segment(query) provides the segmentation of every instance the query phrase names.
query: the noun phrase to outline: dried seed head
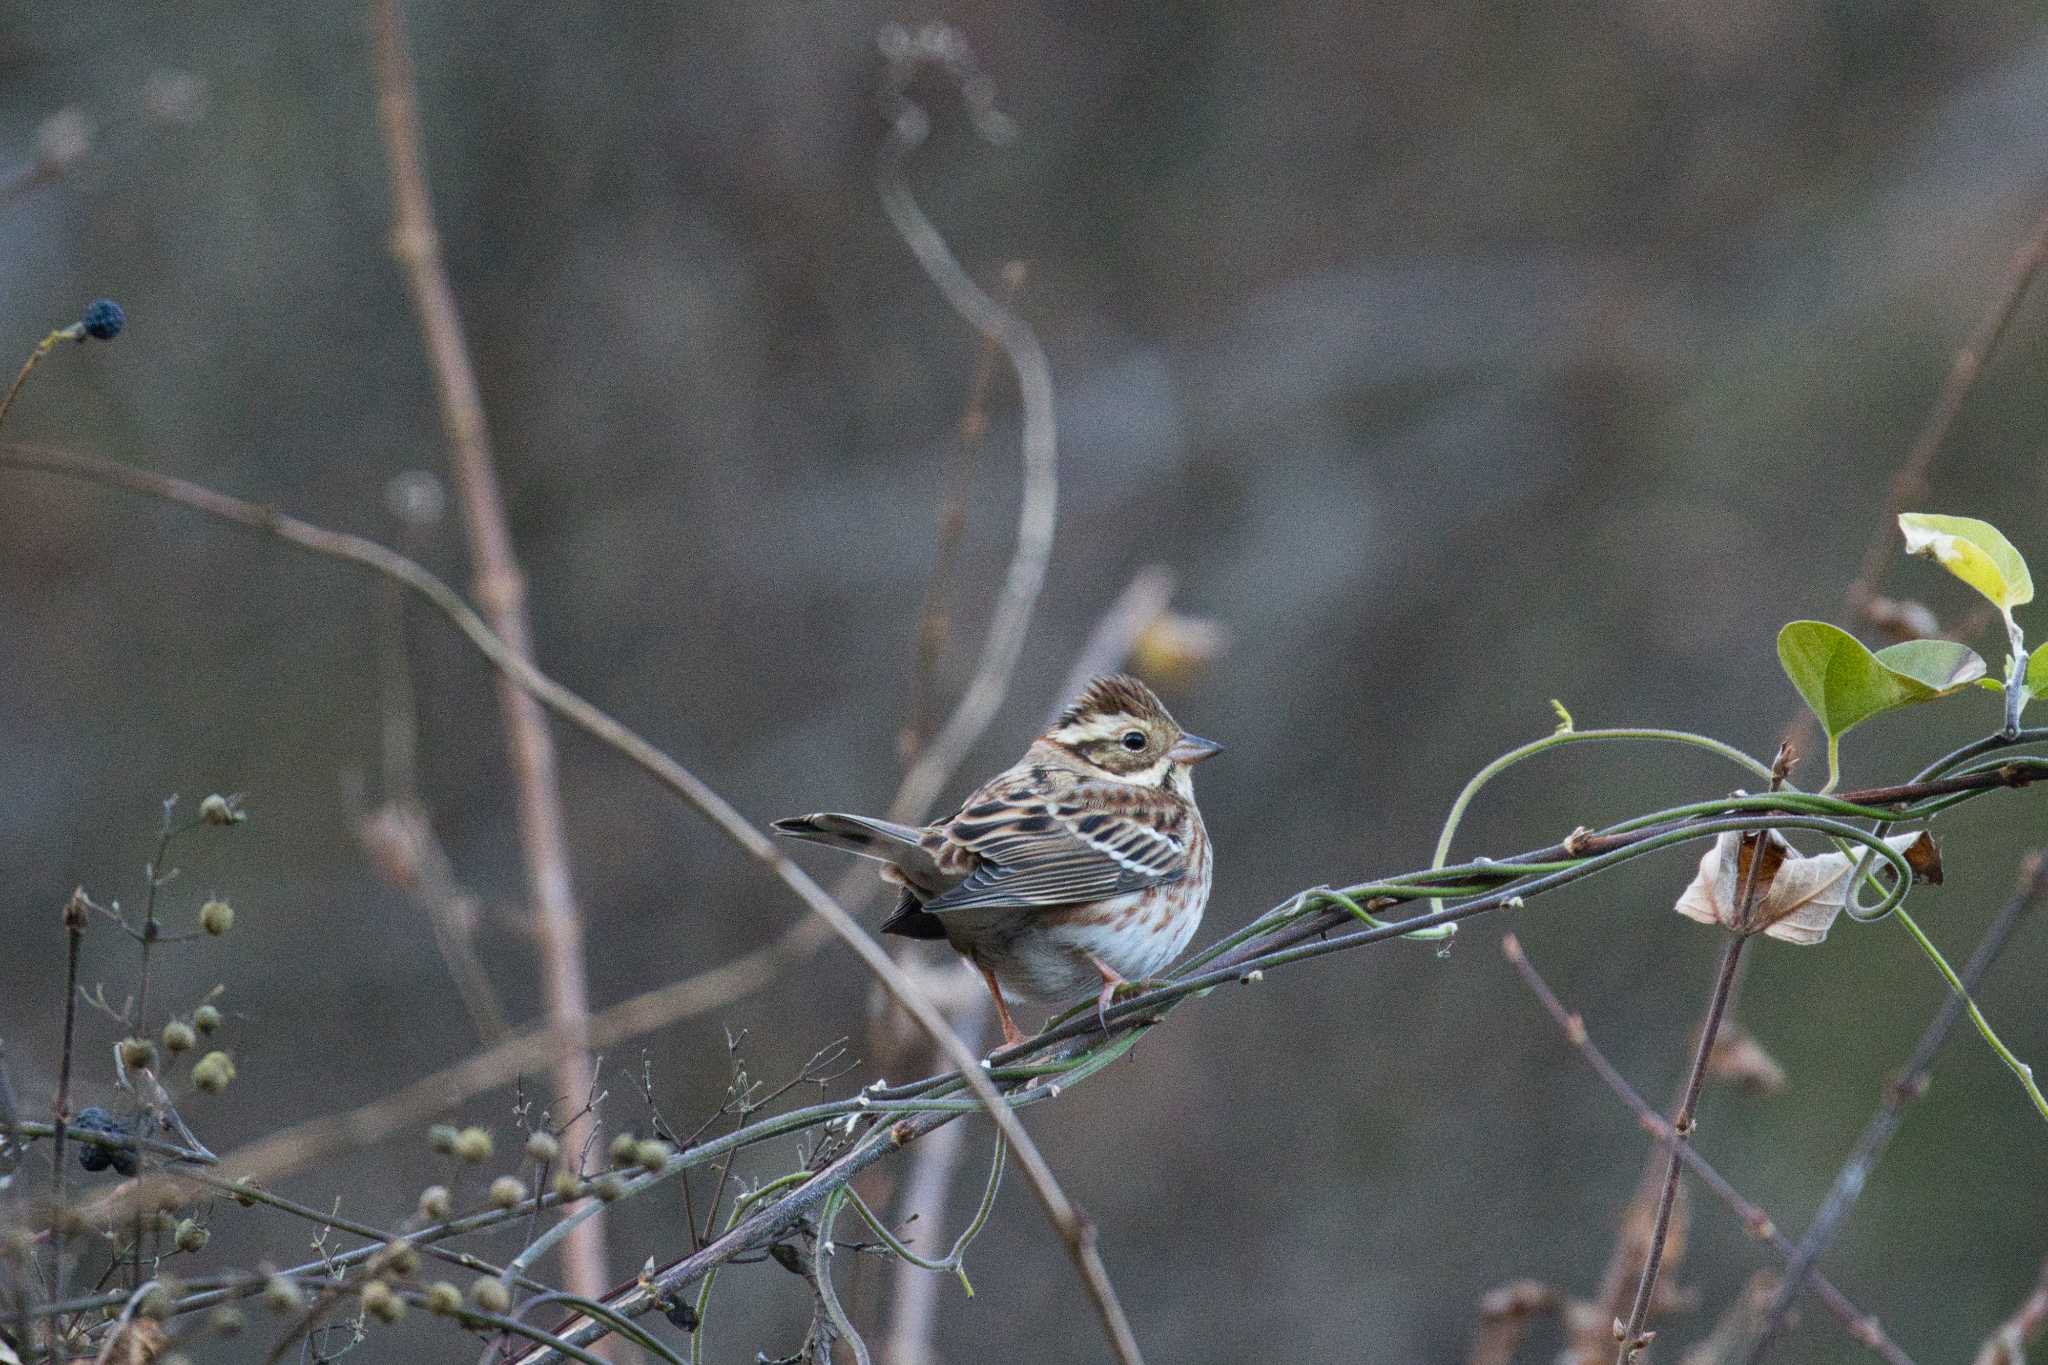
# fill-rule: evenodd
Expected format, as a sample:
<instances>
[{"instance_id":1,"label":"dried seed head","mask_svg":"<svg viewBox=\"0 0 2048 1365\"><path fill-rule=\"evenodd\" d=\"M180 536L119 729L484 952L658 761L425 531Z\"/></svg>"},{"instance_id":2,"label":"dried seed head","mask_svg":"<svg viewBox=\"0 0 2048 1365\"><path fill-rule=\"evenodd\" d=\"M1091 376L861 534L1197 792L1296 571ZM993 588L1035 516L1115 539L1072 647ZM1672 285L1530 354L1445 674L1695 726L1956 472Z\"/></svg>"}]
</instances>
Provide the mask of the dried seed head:
<instances>
[{"instance_id":1,"label":"dried seed head","mask_svg":"<svg viewBox=\"0 0 2048 1365\"><path fill-rule=\"evenodd\" d=\"M609 1146L609 1156L612 1165L617 1166L633 1165L637 1162L638 1139L629 1132L622 1132L613 1138Z\"/></svg>"},{"instance_id":2,"label":"dried seed head","mask_svg":"<svg viewBox=\"0 0 2048 1365\"><path fill-rule=\"evenodd\" d=\"M528 1157L540 1163L553 1163L560 1155L560 1144L555 1137L545 1132L534 1132L528 1138L525 1144L525 1150Z\"/></svg>"},{"instance_id":3,"label":"dried seed head","mask_svg":"<svg viewBox=\"0 0 2048 1365\"><path fill-rule=\"evenodd\" d=\"M194 1219L188 1218L178 1222L175 1226L174 1235L174 1243L178 1250L189 1253L195 1253L204 1249L210 1239L210 1231Z\"/></svg>"},{"instance_id":4,"label":"dried seed head","mask_svg":"<svg viewBox=\"0 0 2048 1365\"><path fill-rule=\"evenodd\" d=\"M494 1150L493 1140L489 1132L480 1127L471 1126L463 1129L456 1135L453 1150L458 1159L469 1164L480 1164L490 1159Z\"/></svg>"},{"instance_id":5,"label":"dried seed head","mask_svg":"<svg viewBox=\"0 0 2048 1365\"><path fill-rule=\"evenodd\" d=\"M152 1321L163 1321L171 1316L175 1308L176 1286L167 1280L161 1279L156 1283L147 1288L136 1304L135 1316Z\"/></svg>"},{"instance_id":6,"label":"dried seed head","mask_svg":"<svg viewBox=\"0 0 2048 1365\"><path fill-rule=\"evenodd\" d=\"M217 794L206 796L200 806L200 815L207 824L217 826L228 826L246 821L247 815L240 810L234 799Z\"/></svg>"},{"instance_id":7,"label":"dried seed head","mask_svg":"<svg viewBox=\"0 0 2048 1365\"><path fill-rule=\"evenodd\" d=\"M658 1172L663 1169L673 1151L666 1142L649 1138L636 1144L634 1152L634 1160L642 1169L650 1173Z\"/></svg>"},{"instance_id":8,"label":"dried seed head","mask_svg":"<svg viewBox=\"0 0 2048 1365\"><path fill-rule=\"evenodd\" d=\"M502 1314L510 1308L510 1292L504 1284L494 1278L479 1278L470 1285L470 1297L477 1307L491 1313Z\"/></svg>"},{"instance_id":9,"label":"dried seed head","mask_svg":"<svg viewBox=\"0 0 2048 1365\"><path fill-rule=\"evenodd\" d=\"M524 1183L516 1178L508 1175L499 1177L493 1181L489 1191L490 1202L496 1207L502 1209L511 1209L523 1203L528 1198L528 1190Z\"/></svg>"},{"instance_id":10,"label":"dried seed head","mask_svg":"<svg viewBox=\"0 0 2048 1365\"><path fill-rule=\"evenodd\" d=\"M208 1323L209 1329L219 1336L231 1338L239 1335L246 1327L246 1315L238 1308L227 1303L215 1308L209 1316Z\"/></svg>"},{"instance_id":11,"label":"dried seed head","mask_svg":"<svg viewBox=\"0 0 2048 1365\"><path fill-rule=\"evenodd\" d=\"M194 1011L192 1023L201 1035L210 1035L218 1030L223 1022L221 1013L218 1008L210 1004L203 1004Z\"/></svg>"},{"instance_id":12,"label":"dried seed head","mask_svg":"<svg viewBox=\"0 0 2048 1365\"><path fill-rule=\"evenodd\" d=\"M226 934L232 928L234 921L234 910L226 900L214 899L204 903L200 910L199 921L202 928L209 936L220 936Z\"/></svg>"},{"instance_id":13,"label":"dried seed head","mask_svg":"<svg viewBox=\"0 0 2048 1365\"><path fill-rule=\"evenodd\" d=\"M448 1218L452 1208L452 1194L446 1186L437 1184L428 1187L419 1195L418 1210L420 1217L428 1221L436 1222Z\"/></svg>"},{"instance_id":14,"label":"dried seed head","mask_svg":"<svg viewBox=\"0 0 2048 1365\"><path fill-rule=\"evenodd\" d=\"M168 1053L175 1056L191 1050L196 1045L197 1035L192 1025L181 1020L173 1020L166 1025L162 1033L163 1046Z\"/></svg>"},{"instance_id":15,"label":"dried seed head","mask_svg":"<svg viewBox=\"0 0 2048 1365\"><path fill-rule=\"evenodd\" d=\"M384 1323L394 1323L404 1316L407 1306L404 1300L394 1292L388 1284L381 1280L371 1280L363 1285L360 1296L364 1311Z\"/></svg>"},{"instance_id":16,"label":"dried seed head","mask_svg":"<svg viewBox=\"0 0 2048 1365\"><path fill-rule=\"evenodd\" d=\"M454 1153L459 1131L451 1124L434 1124L428 1130L428 1142L434 1152L446 1155Z\"/></svg>"},{"instance_id":17,"label":"dried seed head","mask_svg":"<svg viewBox=\"0 0 2048 1365\"><path fill-rule=\"evenodd\" d=\"M266 1281L263 1296L266 1305L279 1314L294 1313L303 1307L303 1293L294 1281L286 1277L273 1275Z\"/></svg>"},{"instance_id":18,"label":"dried seed head","mask_svg":"<svg viewBox=\"0 0 2048 1365\"><path fill-rule=\"evenodd\" d=\"M552 1187L556 1195L563 1200L574 1199L582 1193L583 1182L578 1172L565 1167L556 1172L552 1181Z\"/></svg>"},{"instance_id":19,"label":"dried seed head","mask_svg":"<svg viewBox=\"0 0 2048 1365\"><path fill-rule=\"evenodd\" d=\"M226 1053L221 1051L214 1051L208 1053L194 1065L191 1073L193 1084L203 1092L216 1095L222 1093L235 1078L236 1072L234 1065Z\"/></svg>"},{"instance_id":20,"label":"dried seed head","mask_svg":"<svg viewBox=\"0 0 2048 1365\"><path fill-rule=\"evenodd\" d=\"M131 1069L140 1069L153 1066L156 1059L156 1050L154 1044L145 1038L130 1037L123 1040L120 1045L120 1055L123 1065Z\"/></svg>"},{"instance_id":21,"label":"dried seed head","mask_svg":"<svg viewBox=\"0 0 2048 1365\"><path fill-rule=\"evenodd\" d=\"M596 1181L592 1191L600 1201L610 1203L622 1198L627 1192L626 1182L616 1174L606 1174Z\"/></svg>"},{"instance_id":22,"label":"dried seed head","mask_svg":"<svg viewBox=\"0 0 2048 1365\"><path fill-rule=\"evenodd\" d=\"M417 1271L420 1261L419 1252L411 1241L401 1238L389 1243L381 1259L384 1268L399 1276L409 1276Z\"/></svg>"},{"instance_id":23,"label":"dried seed head","mask_svg":"<svg viewBox=\"0 0 2048 1365\"><path fill-rule=\"evenodd\" d=\"M462 1306L462 1293L455 1285L447 1281L436 1281L425 1290L424 1306L430 1313L440 1316L451 1316L459 1312Z\"/></svg>"}]
</instances>

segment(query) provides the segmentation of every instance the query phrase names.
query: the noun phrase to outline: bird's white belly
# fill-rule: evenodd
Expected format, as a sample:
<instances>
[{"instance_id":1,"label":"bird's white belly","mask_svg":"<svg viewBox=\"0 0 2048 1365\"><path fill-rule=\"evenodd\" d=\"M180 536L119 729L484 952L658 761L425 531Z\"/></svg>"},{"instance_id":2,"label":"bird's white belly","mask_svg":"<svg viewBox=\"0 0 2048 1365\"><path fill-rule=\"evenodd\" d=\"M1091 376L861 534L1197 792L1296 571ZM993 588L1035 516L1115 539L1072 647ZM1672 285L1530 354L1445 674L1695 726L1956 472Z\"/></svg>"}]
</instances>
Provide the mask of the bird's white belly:
<instances>
[{"instance_id":1,"label":"bird's white belly","mask_svg":"<svg viewBox=\"0 0 2048 1365\"><path fill-rule=\"evenodd\" d=\"M1104 980L1089 960L1091 955L1125 978L1136 981L1155 976L1180 955L1199 927L1203 905L1191 902L1193 888L1180 883L1138 891L1083 907L1022 913L1014 909L950 912L943 917L950 939L975 963L992 971L1008 997L1046 1002L1063 1001L1097 993Z\"/></svg>"}]
</instances>

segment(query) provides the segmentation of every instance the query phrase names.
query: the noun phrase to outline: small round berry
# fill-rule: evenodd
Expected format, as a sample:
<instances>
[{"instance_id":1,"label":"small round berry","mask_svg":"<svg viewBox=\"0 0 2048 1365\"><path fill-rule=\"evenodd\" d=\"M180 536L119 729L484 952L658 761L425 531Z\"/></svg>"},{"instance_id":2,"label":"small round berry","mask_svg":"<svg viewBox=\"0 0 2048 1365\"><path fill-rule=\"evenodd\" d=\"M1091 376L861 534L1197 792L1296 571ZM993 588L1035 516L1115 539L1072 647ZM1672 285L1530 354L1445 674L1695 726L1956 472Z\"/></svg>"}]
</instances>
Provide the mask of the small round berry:
<instances>
[{"instance_id":1,"label":"small round berry","mask_svg":"<svg viewBox=\"0 0 2048 1365\"><path fill-rule=\"evenodd\" d=\"M634 1158L640 1168L650 1173L661 1172L673 1151L666 1142L649 1138L636 1144Z\"/></svg>"},{"instance_id":2,"label":"small round berry","mask_svg":"<svg viewBox=\"0 0 2048 1365\"><path fill-rule=\"evenodd\" d=\"M601 1202L610 1203L624 1197L627 1192L626 1182L617 1174L606 1174L596 1181L592 1191Z\"/></svg>"},{"instance_id":3,"label":"small round berry","mask_svg":"<svg viewBox=\"0 0 2048 1365\"><path fill-rule=\"evenodd\" d=\"M199 1033L210 1036L221 1027L223 1021L220 1009L210 1004L205 1004L198 1007L194 1012L192 1023Z\"/></svg>"},{"instance_id":4,"label":"small round berry","mask_svg":"<svg viewBox=\"0 0 2048 1365\"><path fill-rule=\"evenodd\" d=\"M381 1280L371 1280L363 1285L360 1296L363 1309L370 1315L387 1324L396 1322L404 1316L407 1306L404 1300L395 1293L387 1283Z\"/></svg>"},{"instance_id":5,"label":"small round berry","mask_svg":"<svg viewBox=\"0 0 2048 1365\"><path fill-rule=\"evenodd\" d=\"M116 1149L82 1142L78 1159L82 1168L95 1173L111 1168L125 1176L133 1176L139 1168L139 1155L134 1149ZM106 1109L95 1106L80 1111L71 1121L72 1127L110 1136L127 1137L129 1131Z\"/></svg>"},{"instance_id":6,"label":"small round berry","mask_svg":"<svg viewBox=\"0 0 2048 1365\"><path fill-rule=\"evenodd\" d=\"M566 1201L578 1197L582 1191L583 1182L577 1171L564 1167L556 1172L552 1181L553 1190L559 1198Z\"/></svg>"},{"instance_id":7,"label":"small round berry","mask_svg":"<svg viewBox=\"0 0 2048 1365\"><path fill-rule=\"evenodd\" d=\"M462 1294L458 1287L447 1281L435 1281L425 1291L424 1306L429 1312L438 1316L451 1316L459 1312L462 1306Z\"/></svg>"},{"instance_id":8,"label":"small round berry","mask_svg":"<svg viewBox=\"0 0 2048 1365\"><path fill-rule=\"evenodd\" d=\"M638 1139L629 1132L622 1132L613 1138L609 1146L609 1155L612 1166L626 1166L635 1164L637 1160Z\"/></svg>"},{"instance_id":9,"label":"small round berry","mask_svg":"<svg viewBox=\"0 0 2048 1365\"><path fill-rule=\"evenodd\" d=\"M429 1221L440 1221L448 1217L452 1208L452 1196L447 1186L437 1184L424 1189L419 1197L418 1210L420 1217Z\"/></svg>"},{"instance_id":10,"label":"small round berry","mask_svg":"<svg viewBox=\"0 0 2048 1365\"><path fill-rule=\"evenodd\" d=\"M454 1153L459 1133L456 1128L449 1124L434 1124L428 1130L428 1141L432 1150L439 1154L448 1155Z\"/></svg>"},{"instance_id":11,"label":"small round berry","mask_svg":"<svg viewBox=\"0 0 2048 1365\"><path fill-rule=\"evenodd\" d=\"M123 1065L131 1069L140 1069L153 1066L156 1059L156 1050L154 1044L145 1038L131 1037L123 1040L120 1045L120 1057Z\"/></svg>"},{"instance_id":12,"label":"small round berry","mask_svg":"<svg viewBox=\"0 0 2048 1365\"><path fill-rule=\"evenodd\" d=\"M263 1295L266 1305L276 1312L282 1314L298 1311L303 1305L304 1294L293 1280L282 1276L271 1276L266 1282Z\"/></svg>"},{"instance_id":13,"label":"small round berry","mask_svg":"<svg viewBox=\"0 0 2048 1365\"><path fill-rule=\"evenodd\" d=\"M511 1209L523 1203L528 1197L528 1190L524 1183L509 1175L500 1177L493 1181L489 1191L490 1202L496 1207L502 1209Z\"/></svg>"},{"instance_id":14,"label":"small round berry","mask_svg":"<svg viewBox=\"0 0 2048 1365\"><path fill-rule=\"evenodd\" d=\"M494 1278L480 1278L472 1283L469 1296L477 1306L487 1312L501 1314L510 1308L510 1292L504 1284Z\"/></svg>"},{"instance_id":15,"label":"small round berry","mask_svg":"<svg viewBox=\"0 0 2048 1365\"><path fill-rule=\"evenodd\" d=\"M210 1239L210 1231L194 1219L188 1218L177 1222L174 1231L174 1243L178 1250L187 1253L196 1253L204 1249Z\"/></svg>"},{"instance_id":16,"label":"small round berry","mask_svg":"<svg viewBox=\"0 0 2048 1365\"><path fill-rule=\"evenodd\" d=\"M462 1129L457 1135L454 1146L454 1155L463 1162L470 1164L480 1164L490 1159L495 1148L490 1132L482 1128L473 1126Z\"/></svg>"},{"instance_id":17,"label":"small round berry","mask_svg":"<svg viewBox=\"0 0 2048 1365\"><path fill-rule=\"evenodd\" d=\"M222 1093L235 1078L236 1070L231 1060L225 1052L213 1050L193 1065L191 1076L194 1085L204 1093L216 1095Z\"/></svg>"},{"instance_id":18,"label":"small round berry","mask_svg":"<svg viewBox=\"0 0 2048 1365\"><path fill-rule=\"evenodd\" d=\"M125 314L122 308L111 299L101 298L88 305L81 318L81 324L86 335L101 341L110 341L119 335L125 324Z\"/></svg>"},{"instance_id":19,"label":"small round berry","mask_svg":"<svg viewBox=\"0 0 2048 1365\"><path fill-rule=\"evenodd\" d=\"M199 921L202 928L207 934L216 937L226 934L232 928L234 921L234 910L228 902L216 899L205 902L201 907Z\"/></svg>"},{"instance_id":20,"label":"small round berry","mask_svg":"<svg viewBox=\"0 0 2048 1365\"><path fill-rule=\"evenodd\" d=\"M196 1045L197 1037L192 1025L183 1021L173 1020L166 1025L162 1033L163 1046L168 1053L175 1056L190 1050Z\"/></svg>"},{"instance_id":21,"label":"small round berry","mask_svg":"<svg viewBox=\"0 0 2048 1365\"><path fill-rule=\"evenodd\" d=\"M551 1163L559 1157L560 1145L557 1139L550 1134L543 1132L535 1132L529 1136L525 1144L525 1150L528 1157L540 1163Z\"/></svg>"},{"instance_id":22,"label":"small round berry","mask_svg":"<svg viewBox=\"0 0 2048 1365\"><path fill-rule=\"evenodd\" d=\"M215 1308L209 1316L209 1327L215 1333L224 1337L235 1337L243 1331L246 1325L246 1316L238 1307L225 1304Z\"/></svg>"}]
</instances>

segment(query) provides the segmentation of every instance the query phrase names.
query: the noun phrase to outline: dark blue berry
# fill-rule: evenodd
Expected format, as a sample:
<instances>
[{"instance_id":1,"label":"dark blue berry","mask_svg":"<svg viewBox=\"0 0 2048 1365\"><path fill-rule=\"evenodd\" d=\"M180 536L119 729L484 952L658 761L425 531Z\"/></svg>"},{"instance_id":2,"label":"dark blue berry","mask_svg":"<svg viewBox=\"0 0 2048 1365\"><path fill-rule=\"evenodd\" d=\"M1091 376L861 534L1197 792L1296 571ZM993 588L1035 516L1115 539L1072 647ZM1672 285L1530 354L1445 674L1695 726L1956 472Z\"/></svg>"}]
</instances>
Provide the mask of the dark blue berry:
<instances>
[{"instance_id":1,"label":"dark blue berry","mask_svg":"<svg viewBox=\"0 0 2048 1365\"><path fill-rule=\"evenodd\" d=\"M125 324L125 314L121 307L111 299L101 298L91 303L84 312L80 322L87 336L104 341L110 341L119 335Z\"/></svg>"},{"instance_id":2,"label":"dark blue berry","mask_svg":"<svg viewBox=\"0 0 2048 1365\"><path fill-rule=\"evenodd\" d=\"M81 1145L79 1156L80 1164L86 1171L96 1173L111 1168L124 1176L133 1176L139 1168L139 1154L133 1149L116 1149L87 1143ZM113 1137L125 1138L129 1136L128 1130L105 1108L89 1106L72 1119L72 1127Z\"/></svg>"}]
</instances>

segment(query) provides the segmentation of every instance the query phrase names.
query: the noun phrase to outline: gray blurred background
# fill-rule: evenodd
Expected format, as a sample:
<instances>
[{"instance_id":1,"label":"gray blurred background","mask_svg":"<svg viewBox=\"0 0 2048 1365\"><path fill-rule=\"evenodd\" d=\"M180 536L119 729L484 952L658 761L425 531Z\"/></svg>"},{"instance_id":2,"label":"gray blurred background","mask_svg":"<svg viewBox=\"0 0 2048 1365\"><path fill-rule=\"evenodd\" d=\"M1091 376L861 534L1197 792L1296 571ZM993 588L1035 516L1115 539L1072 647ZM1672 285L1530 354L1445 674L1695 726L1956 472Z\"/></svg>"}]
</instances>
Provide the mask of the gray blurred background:
<instances>
[{"instance_id":1,"label":"gray blurred background","mask_svg":"<svg viewBox=\"0 0 2048 1365\"><path fill-rule=\"evenodd\" d=\"M878 25L939 18L962 28L1022 135L991 150L942 96L912 182L981 279L1015 257L1059 387L1063 481L1056 560L1009 705L948 795L1011 760L1046 709L1096 615L1144 563L1178 571L1177 607L1224 623L1231 652L1167 697L1185 723L1232 746L1201 776L1219 869L1205 940L1304 886L1420 867L1464 777L1571 706L1580 723L1694 727L1766 755L1798 704L1772 653L1784 620L1837 616L1894 466L2048 191L2048 35L2039 3L1387 4L879 6L763 3L415 6L411 21L439 222L481 375L545 667L692 766L754 818L887 803L942 479L979 343L938 299L876 207ZM182 1006L224 981L241 1081L191 1116L216 1150L373 1097L472 1050L476 1039L416 909L375 877L352 834L351 777L375 772L380 590L364 576L180 511L36 476L0 473L0 1034L38 1104L55 1069L64 895L76 884L134 905L162 797L244 791L253 822L187 850L171 914L218 890L241 912L231 938L165 954L153 989ZM1446 958L1402 942L1322 960L1180 1010L1125 1063L1030 1119L1101 1241L1154 1361L1458 1359L1483 1290L1518 1275L1591 1291L1646 1142L1519 986L1482 918ZM0 154L29 163L51 114L82 110L94 144L62 177L0 207L0 354L19 354L99 294L128 307L126 336L52 358L9 420L11 436L101 452L390 540L385 483L444 455L416 325L384 243L391 214L358 6L20 6L0 16ZM2048 1141L2012 1080L1964 1029L1824 1266L1922 1360L1960 1360L2021 1299L2048 1244ZM1942 991L1901 929L1843 924L1822 949L1756 951L1741 1015L1792 1077L1776 1099L1710 1092L1701 1147L1795 1234ZM610 752L558 730L598 1005L733 958L802 914L791 896ZM1692 860L1677 853L1540 901L1515 927L1621 1068L1653 1097L1674 1085L1719 943L1669 911ZM486 665L435 620L412 625L424 796L461 879L491 907L484 958L522 1020L538 1015L507 773ZM945 1291L939 1344L948 1361L1096 1360L1102 1345L1058 1243L1019 1182L971 1259L978 1296ZM1991 517L2041 562L2048 305L2028 303L1936 465L1931 509ZM664 1111L693 1124L723 1090L725 1024L763 1076L866 1024L866 978L835 946L728 1011L644 1040ZM1578 750L1513 774L1479 801L1458 849L1499 855L1741 780L1703 756ZM1949 883L1924 895L1924 924L1960 961L2045 826L2034 794L1973 804L1942 823ZM941 696L963 685L1011 542L1018 478L1008 382L977 471ZM1891 780L1997 722L1982 696L1874 722L1846 743L1847 782ZM710 1358L793 1350L809 1308L800 1284L771 1265L721 1279ZM294 1178L288 1192L390 1222L444 1169L417 1139ZM1665 1323L1660 1352L1705 1330L1764 1254L1704 1195L1683 1277L1703 1306ZM2048 925L2025 929L1981 997L2020 1055L2048 1059ZM226 1209L206 1264L303 1254L302 1225ZM675 1211L648 1199L613 1222L613 1271L676 1250ZM473 1359L473 1344L415 1323L361 1348L375 1359ZM204 83L196 123L150 117L148 81L173 70ZM1813 1308L1776 1360L1851 1359L1835 1324ZM132 949L96 934L84 970L117 999L133 986ZM1887 583L1960 617L1964 590L1903 562ZM608 1057L614 1105L635 1118L639 1045ZM451 580L469 572L452 523L419 548ZM511 1130L507 1092L449 1115ZM86 1016L96 1080L113 1025Z\"/></svg>"}]
</instances>

